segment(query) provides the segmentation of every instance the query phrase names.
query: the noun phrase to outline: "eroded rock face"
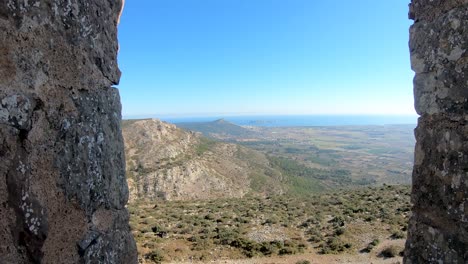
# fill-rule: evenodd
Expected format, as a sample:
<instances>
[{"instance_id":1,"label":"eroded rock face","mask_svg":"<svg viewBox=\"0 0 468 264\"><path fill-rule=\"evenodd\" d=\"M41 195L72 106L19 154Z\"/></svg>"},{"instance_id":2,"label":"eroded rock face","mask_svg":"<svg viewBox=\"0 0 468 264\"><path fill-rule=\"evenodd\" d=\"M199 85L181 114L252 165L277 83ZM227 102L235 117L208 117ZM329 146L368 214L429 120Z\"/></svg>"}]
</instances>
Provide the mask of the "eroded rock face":
<instances>
[{"instance_id":1,"label":"eroded rock face","mask_svg":"<svg viewBox=\"0 0 468 264\"><path fill-rule=\"evenodd\" d=\"M411 66L416 73L414 80L415 108L420 116L418 127L415 132L417 141L415 155L415 164L413 174L413 187L412 200L414 204L413 215L410 221L409 232L405 253L405 263L468 263L468 89L468 0L413 0L410 6L410 18L416 20L410 31Z\"/></svg>"},{"instance_id":2,"label":"eroded rock face","mask_svg":"<svg viewBox=\"0 0 468 264\"><path fill-rule=\"evenodd\" d=\"M122 1L86 0L6 0L0 2L0 238L0 263L136 263L136 249L128 224L128 215L125 207L128 197L122 139L120 126L121 108L118 91L111 86L118 83L120 75L116 60L117 48L116 28Z\"/></svg>"}]
</instances>

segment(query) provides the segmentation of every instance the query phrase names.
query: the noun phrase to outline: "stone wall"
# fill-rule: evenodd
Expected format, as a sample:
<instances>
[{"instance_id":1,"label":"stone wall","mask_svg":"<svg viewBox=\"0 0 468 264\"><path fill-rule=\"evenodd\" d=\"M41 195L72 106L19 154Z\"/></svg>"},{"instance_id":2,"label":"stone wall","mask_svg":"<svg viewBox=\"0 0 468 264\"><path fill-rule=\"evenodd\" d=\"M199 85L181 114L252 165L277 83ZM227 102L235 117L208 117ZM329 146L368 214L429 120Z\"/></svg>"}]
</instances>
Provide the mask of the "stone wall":
<instances>
[{"instance_id":1,"label":"stone wall","mask_svg":"<svg viewBox=\"0 0 468 264\"><path fill-rule=\"evenodd\" d=\"M415 133L417 142L415 150L415 162L413 174L413 185L412 200L414 205L405 252L405 263L468 263L468 111L468 0L413 0L410 6L410 16L415 22L410 31L411 68L415 71L414 86L415 106L420 118Z\"/></svg>"},{"instance_id":2,"label":"stone wall","mask_svg":"<svg viewBox=\"0 0 468 264\"><path fill-rule=\"evenodd\" d=\"M118 47L116 27L122 4L120 0L1 0L0 5L0 240L0 263L137 263L136 247L129 229L127 212L125 207L128 197L122 139L120 126L121 112L119 93L112 85L117 84L120 77L116 56Z\"/></svg>"}]
</instances>

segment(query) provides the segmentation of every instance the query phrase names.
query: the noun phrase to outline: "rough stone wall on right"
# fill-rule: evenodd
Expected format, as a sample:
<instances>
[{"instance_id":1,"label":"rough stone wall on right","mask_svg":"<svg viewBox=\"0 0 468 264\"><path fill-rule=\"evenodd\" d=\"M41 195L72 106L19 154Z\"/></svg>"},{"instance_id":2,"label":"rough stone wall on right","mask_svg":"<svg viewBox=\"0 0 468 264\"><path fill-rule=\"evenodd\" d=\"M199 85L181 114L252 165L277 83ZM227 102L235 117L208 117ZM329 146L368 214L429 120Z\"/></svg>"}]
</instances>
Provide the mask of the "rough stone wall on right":
<instances>
[{"instance_id":1,"label":"rough stone wall on right","mask_svg":"<svg viewBox=\"0 0 468 264\"><path fill-rule=\"evenodd\" d=\"M468 263L468 0L411 0L409 17L415 22L410 31L411 68L415 71L414 86L415 108L420 117L415 133L416 139L412 200L414 205L410 222L405 252L404 263Z\"/></svg>"}]
</instances>

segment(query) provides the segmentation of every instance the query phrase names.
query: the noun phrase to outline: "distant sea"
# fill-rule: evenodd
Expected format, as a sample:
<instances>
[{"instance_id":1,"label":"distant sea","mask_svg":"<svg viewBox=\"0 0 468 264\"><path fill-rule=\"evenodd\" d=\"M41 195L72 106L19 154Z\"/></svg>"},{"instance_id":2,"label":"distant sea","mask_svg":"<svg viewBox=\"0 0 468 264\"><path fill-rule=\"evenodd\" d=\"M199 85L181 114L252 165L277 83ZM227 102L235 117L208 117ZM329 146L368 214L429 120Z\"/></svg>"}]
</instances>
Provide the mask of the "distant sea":
<instances>
[{"instance_id":1,"label":"distant sea","mask_svg":"<svg viewBox=\"0 0 468 264\"><path fill-rule=\"evenodd\" d=\"M418 117L409 115L404 116L376 115L292 115L288 116L284 115L285 116L223 116L201 117L190 117L166 118L154 117L175 124L183 122L208 122L217 120L222 118L232 123L243 126L277 127L302 126L337 126L360 125L384 125L401 124L416 125Z\"/></svg>"}]
</instances>

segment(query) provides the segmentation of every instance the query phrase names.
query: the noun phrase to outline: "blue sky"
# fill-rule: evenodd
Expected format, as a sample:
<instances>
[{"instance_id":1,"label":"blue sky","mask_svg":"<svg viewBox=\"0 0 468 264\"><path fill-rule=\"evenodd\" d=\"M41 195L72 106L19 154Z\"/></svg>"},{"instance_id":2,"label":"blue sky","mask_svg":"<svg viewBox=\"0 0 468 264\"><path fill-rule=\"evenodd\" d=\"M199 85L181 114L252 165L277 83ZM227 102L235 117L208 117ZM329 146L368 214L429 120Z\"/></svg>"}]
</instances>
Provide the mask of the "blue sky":
<instances>
[{"instance_id":1,"label":"blue sky","mask_svg":"<svg viewBox=\"0 0 468 264\"><path fill-rule=\"evenodd\" d=\"M160 0L127 0L119 27L119 64L123 73L119 87L122 99L124 116L147 115L174 116L192 116L266 114L414 114L412 86L413 73L410 68L408 45L408 29L412 22L407 19L408 0Z\"/></svg>"}]
</instances>

